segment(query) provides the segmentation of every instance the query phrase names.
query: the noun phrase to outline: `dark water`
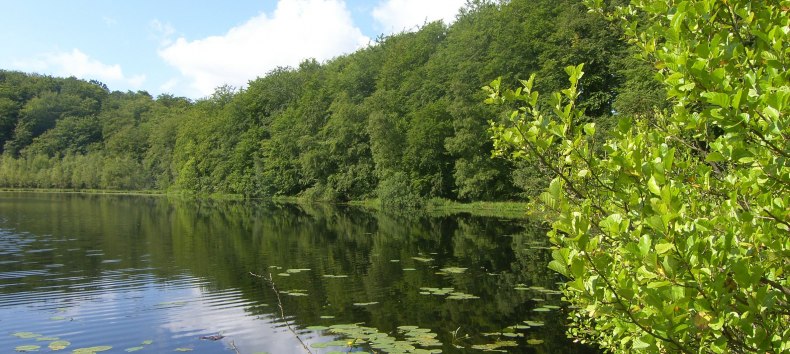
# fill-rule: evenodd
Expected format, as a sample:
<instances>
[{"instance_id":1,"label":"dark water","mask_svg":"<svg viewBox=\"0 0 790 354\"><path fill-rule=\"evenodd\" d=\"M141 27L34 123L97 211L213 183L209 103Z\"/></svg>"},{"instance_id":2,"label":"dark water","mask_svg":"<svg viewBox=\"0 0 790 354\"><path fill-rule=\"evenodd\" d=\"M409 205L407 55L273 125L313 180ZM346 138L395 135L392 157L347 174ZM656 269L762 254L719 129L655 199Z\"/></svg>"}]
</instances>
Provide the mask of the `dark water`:
<instances>
[{"instance_id":1,"label":"dark water","mask_svg":"<svg viewBox=\"0 0 790 354\"><path fill-rule=\"evenodd\" d=\"M169 353L179 351L198 353L306 353L299 341L281 317L278 301L269 283L248 273L273 276L287 321L313 353L360 351L381 352L415 349L451 352L480 352L472 346L511 342L502 351L518 353L577 353L590 351L567 340L562 327L566 314L554 289L559 278L545 268L550 256L543 246L543 231L529 223L468 216L405 218L323 206L311 207L257 203L168 200L162 197L112 196L69 194L0 193L0 353L11 353L32 344L47 353L57 337L68 345L62 352L94 346L112 346L106 353ZM401 341L398 347L370 348L377 340L350 339L337 334L345 328L366 326L367 336ZM416 327L432 341L416 342L412 326ZM213 335L225 336L217 341L200 338ZM345 339L332 347L325 344L336 339ZM533 321L528 329L523 321Z\"/></svg>"}]
</instances>

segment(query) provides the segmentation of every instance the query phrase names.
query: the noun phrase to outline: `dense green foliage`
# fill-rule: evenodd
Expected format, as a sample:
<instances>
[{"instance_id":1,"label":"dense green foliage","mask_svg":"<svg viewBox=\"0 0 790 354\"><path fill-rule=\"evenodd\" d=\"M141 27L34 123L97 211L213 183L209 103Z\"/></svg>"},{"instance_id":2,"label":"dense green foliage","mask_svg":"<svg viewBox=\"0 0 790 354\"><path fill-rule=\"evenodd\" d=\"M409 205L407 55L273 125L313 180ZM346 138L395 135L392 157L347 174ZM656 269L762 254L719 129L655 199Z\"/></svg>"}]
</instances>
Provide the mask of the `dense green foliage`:
<instances>
[{"instance_id":1,"label":"dense green foliage","mask_svg":"<svg viewBox=\"0 0 790 354\"><path fill-rule=\"evenodd\" d=\"M534 72L540 73L540 89L559 90L565 79L557 70L571 63L587 62L587 85L579 102L594 119L604 121L613 109L638 113L648 106L624 92L638 86L653 74L647 65L622 65L632 61L619 29L595 14L589 14L579 0L470 1L451 27L431 22L416 32L383 37L369 47L325 63L308 60L295 68L281 68L251 82L243 91L221 86L212 96L195 102L166 95L154 98L144 92L111 92L100 83L0 71L0 145L4 151L0 165L0 185L8 187L131 189L155 189L200 194L233 194L251 197L282 195L324 200L380 199L383 204L393 206L421 206L429 198L456 200L511 200L536 195L547 182L543 172L531 164L490 158L487 120L498 108L485 105L479 88L496 75L503 75L505 82L514 83ZM644 98L656 96L648 90Z\"/></svg>"},{"instance_id":2,"label":"dense green foliage","mask_svg":"<svg viewBox=\"0 0 790 354\"><path fill-rule=\"evenodd\" d=\"M666 89L671 109L652 115L620 115L618 125L602 138L578 101L584 84L582 65L567 67L571 86L552 96L551 110L543 112L531 78L521 89L500 91L500 81L488 87L491 103L520 105L504 122L492 124L496 152L518 160L539 161L556 176L539 201L554 216L550 238L558 247L549 266L570 278L564 293L575 307L570 335L614 351L746 353L785 353L790 351L790 169L790 73L790 1L706 0L685 1L633 0L629 6L604 10L601 0L591 5L624 26L626 35L637 45L643 58L659 67L658 77Z\"/></svg>"}]
</instances>

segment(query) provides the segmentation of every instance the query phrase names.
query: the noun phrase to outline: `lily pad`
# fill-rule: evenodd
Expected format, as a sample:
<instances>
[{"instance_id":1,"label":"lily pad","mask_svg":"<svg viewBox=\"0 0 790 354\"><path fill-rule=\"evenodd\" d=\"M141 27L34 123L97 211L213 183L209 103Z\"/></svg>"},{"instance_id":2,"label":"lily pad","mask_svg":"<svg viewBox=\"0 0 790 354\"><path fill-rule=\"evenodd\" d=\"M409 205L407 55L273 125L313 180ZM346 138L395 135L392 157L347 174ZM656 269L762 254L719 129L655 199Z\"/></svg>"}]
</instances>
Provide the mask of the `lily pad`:
<instances>
[{"instance_id":1,"label":"lily pad","mask_svg":"<svg viewBox=\"0 0 790 354\"><path fill-rule=\"evenodd\" d=\"M99 352L107 351L113 348L111 347L113 346L96 346L92 347L75 349L72 353L73 354L93 354Z\"/></svg>"},{"instance_id":2,"label":"lily pad","mask_svg":"<svg viewBox=\"0 0 790 354\"><path fill-rule=\"evenodd\" d=\"M287 268L286 273L295 274L307 271L309 271L312 269L304 268L296 268L294 269L288 269Z\"/></svg>"},{"instance_id":3,"label":"lily pad","mask_svg":"<svg viewBox=\"0 0 790 354\"><path fill-rule=\"evenodd\" d=\"M528 339L527 342L530 345L538 345L544 343L544 340L536 339Z\"/></svg>"},{"instance_id":4,"label":"lily pad","mask_svg":"<svg viewBox=\"0 0 790 354\"><path fill-rule=\"evenodd\" d=\"M447 267L441 269L442 272L456 274L464 273L467 269L468 268L454 267Z\"/></svg>"},{"instance_id":5,"label":"lily pad","mask_svg":"<svg viewBox=\"0 0 790 354\"><path fill-rule=\"evenodd\" d=\"M327 330L330 328L326 326L309 326L304 328L310 330L319 331Z\"/></svg>"},{"instance_id":6,"label":"lily pad","mask_svg":"<svg viewBox=\"0 0 790 354\"><path fill-rule=\"evenodd\" d=\"M328 315L324 315L319 317L322 319L333 319L336 317L334 316Z\"/></svg>"},{"instance_id":7,"label":"lily pad","mask_svg":"<svg viewBox=\"0 0 790 354\"><path fill-rule=\"evenodd\" d=\"M368 306L378 304L378 302L374 301L373 302L355 303L352 304L355 306Z\"/></svg>"},{"instance_id":8,"label":"lily pad","mask_svg":"<svg viewBox=\"0 0 790 354\"><path fill-rule=\"evenodd\" d=\"M126 352L135 352L144 349L144 347L142 346L136 346L138 347L133 347L125 349Z\"/></svg>"},{"instance_id":9,"label":"lily pad","mask_svg":"<svg viewBox=\"0 0 790 354\"><path fill-rule=\"evenodd\" d=\"M533 311L538 312L550 312L551 310L551 309L544 307L540 307L533 309Z\"/></svg>"},{"instance_id":10,"label":"lily pad","mask_svg":"<svg viewBox=\"0 0 790 354\"><path fill-rule=\"evenodd\" d=\"M39 337L43 335L31 332L17 332L12 334L14 336L23 339L29 339Z\"/></svg>"},{"instance_id":11,"label":"lily pad","mask_svg":"<svg viewBox=\"0 0 790 354\"><path fill-rule=\"evenodd\" d=\"M449 300L464 300L475 299L479 299L479 297L474 295L458 292L453 292L446 298Z\"/></svg>"},{"instance_id":12,"label":"lily pad","mask_svg":"<svg viewBox=\"0 0 790 354\"><path fill-rule=\"evenodd\" d=\"M142 343L142 345L149 345L153 343L153 340L144 340Z\"/></svg>"},{"instance_id":13,"label":"lily pad","mask_svg":"<svg viewBox=\"0 0 790 354\"><path fill-rule=\"evenodd\" d=\"M496 341L498 342L487 344L477 345L473 345L472 348L475 349L487 351L496 350L503 347L515 347L519 345L514 341Z\"/></svg>"},{"instance_id":14,"label":"lily pad","mask_svg":"<svg viewBox=\"0 0 790 354\"><path fill-rule=\"evenodd\" d=\"M540 321L534 321L528 320L523 322L530 326L534 327L543 326L544 324L544 322Z\"/></svg>"},{"instance_id":15,"label":"lily pad","mask_svg":"<svg viewBox=\"0 0 790 354\"><path fill-rule=\"evenodd\" d=\"M421 290L420 294L427 295L437 295L442 296L450 294L454 291L454 288L448 288L450 287L443 288L421 287L420 290Z\"/></svg>"},{"instance_id":16,"label":"lily pad","mask_svg":"<svg viewBox=\"0 0 790 354\"><path fill-rule=\"evenodd\" d=\"M189 352L195 350L191 348L187 348L181 347L183 348L177 348L173 351L180 352Z\"/></svg>"},{"instance_id":17,"label":"lily pad","mask_svg":"<svg viewBox=\"0 0 790 354\"><path fill-rule=\"evenodd\" d=\"M20 352L27 352L38 351L41 347L37 345L20 345L22 346L17 346L15 349L15 351Z\"/></svg>"},{"instance_id":18,"label":"lily pad","mask_svg":"<svg viewBox=\"0 0 790 354\"><path fill-rule=\"evenodd\" d=\"M48 348L53 351L56 351L66 349L69 345L70 347L71 343L67 341L66 341L59 340L51 342L48 346Z\"/></svg>"},{"instance_id":19,"label":"lily pad","mask_svg":"<svg viewBox=\"0 0 790 354\"><path fill-rule=\"evenodd\" d=\"M433 258L417 257L412 257L412 259L425 263L430 262L434 260Z\"/></svg>"}]
</instances>

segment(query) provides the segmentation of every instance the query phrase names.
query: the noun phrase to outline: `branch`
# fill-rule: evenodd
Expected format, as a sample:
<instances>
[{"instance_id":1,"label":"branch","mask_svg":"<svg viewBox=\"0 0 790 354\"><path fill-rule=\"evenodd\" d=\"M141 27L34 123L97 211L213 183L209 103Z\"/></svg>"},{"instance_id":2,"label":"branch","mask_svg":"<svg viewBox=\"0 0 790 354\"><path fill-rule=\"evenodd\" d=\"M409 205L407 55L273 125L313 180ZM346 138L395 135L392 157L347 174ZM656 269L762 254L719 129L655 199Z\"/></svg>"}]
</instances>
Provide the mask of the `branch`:
<instances>
[{"instance_id":1,"label":"branch","mask_svg":"<svg viewBox=\"0 0 790 354\"><path fill-rule=\"evenodd\" d=\"M289 330L291 331L301 344L306 352L312 354L312 353L306 344L292 327L286 318L284 313L284 309L279 295L279 292L276 287L271 274L269 274L268 278L251 272L248 273L255 277L263 279L269 282L274 293L275 293L279 309L280 309L281 318L284 322Z\"/></svg>"}]
</instances>

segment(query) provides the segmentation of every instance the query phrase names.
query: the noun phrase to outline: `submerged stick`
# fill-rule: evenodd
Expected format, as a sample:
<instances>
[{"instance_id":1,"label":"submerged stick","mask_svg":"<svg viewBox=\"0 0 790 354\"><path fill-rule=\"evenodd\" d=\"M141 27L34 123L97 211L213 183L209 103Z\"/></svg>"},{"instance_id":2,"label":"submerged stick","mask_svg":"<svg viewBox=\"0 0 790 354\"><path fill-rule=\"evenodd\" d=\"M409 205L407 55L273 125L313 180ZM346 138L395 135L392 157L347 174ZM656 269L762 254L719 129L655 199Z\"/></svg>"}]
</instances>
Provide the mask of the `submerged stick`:
<instances>
[{"instance_id":1,"label":"submerged stick","mask_svg":"<svg viewBox=\"0 0 790 354\"><path fill-rule=\"evenodd\" d=\"M241 354L238 348L235 344L235 341L231 341L230 343L231 349L233 349L236 354Z\"/></svg>"},{"instance_id":2,"label":"submerged stick","mask_svg":"<svg viewBox=\"0 0 790 354\"><path fill-rule=\"evenodd\" d=\"M279 309L280 309L281 318L284 322L287 327L293 334L301 344L307 353L312 354L312 353L304 341L300 337L297 333L291 326L286 317L284 313L284 309L280 298L279 293L274 282L271 274L268 275L268 278L251 272L249 274L255 277L263 279L268 281L274 293L275 293Z\"/></svg>"}]
</instances>

